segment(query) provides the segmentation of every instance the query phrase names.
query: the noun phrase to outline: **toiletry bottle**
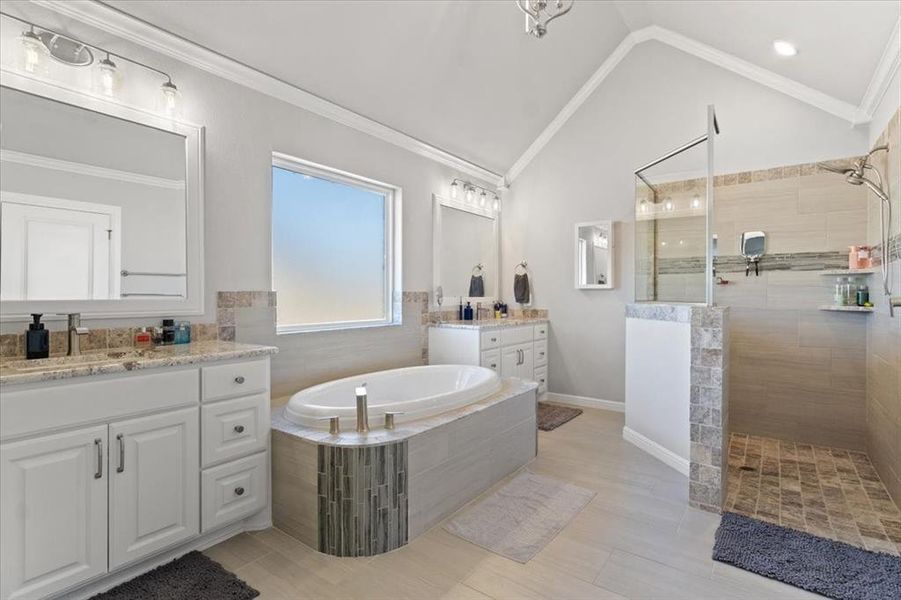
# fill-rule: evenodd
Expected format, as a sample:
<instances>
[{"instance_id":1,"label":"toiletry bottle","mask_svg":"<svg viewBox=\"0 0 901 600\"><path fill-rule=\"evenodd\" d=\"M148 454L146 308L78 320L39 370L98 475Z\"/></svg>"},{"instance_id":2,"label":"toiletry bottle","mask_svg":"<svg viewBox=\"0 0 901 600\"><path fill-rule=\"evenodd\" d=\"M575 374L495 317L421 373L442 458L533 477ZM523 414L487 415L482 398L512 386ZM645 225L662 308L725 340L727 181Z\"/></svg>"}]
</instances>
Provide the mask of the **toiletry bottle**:
<instances>
[{"instance_id":1,"label":"toiletry bottle","mask_svg":"<svg viewBox=\"0 0 901 600\"><path fill-rule=\"evenodd\" d=\"M467 302L463 310L463 321L473 321L473 309L470 303L471 302Z\"/></svg>"},{"instance_id":2,"label":"toiletry bottle","mask_svg":"<svg viewBox=\"0 0 901 600\"><path fill-rule=\"evenodd\" d=\"M32 313L33 323L29 325L26 335L26 359L32 359L49 358L49 332L40 321L42 314L38 313Z\"/></svg>"},{"instance_id":3,"label":"toiletry bottle","mask_svg":"<svg viewBox=\"0 0 901 600\"><path fill-rule=\"evenodd\" d=\"M174 344L186 344L190 343L190 331L188 323L184 321L181 321L176 324L175 331Z\"/></svg>"},{"instance_id":4,"label":"toiletry bottle","mask_svg":"<svg viewBox=\"0 0 901 600\"><path fill-rule=\"evenodd\" d=\"M163 319L162 324L162 345L170 345L175 343L175 323L174 319Z\"/></svg>"},{"instance_id":5,"label":"toiletry bottle","mask_svg":"<svg viewBox=\"0 0 901 600\"><path fill-rule=\"evenodd\" d=\"M153 342L152 335L145 326L135 333L134 340L134 346L137 348L147 348L152 346Z\"/></svg>"},{"instance_id":6,"label":"toiletry bottle","mask_svg":"<svg viewBox=\"0 0 901 600\"><path fill-rule=\"evenodd\" d=\"M862 282L857 288L856 297L857 302L857 306L863 306L869 302L869 293L868 286Z\"/></svg>"},{"instance_id":7,"label":"toiletry bottle","mask_svg":"<svg viewBox=\"0 0 901 600\"><path fill-rule=\"evenodd\" d=\"M501 318L500 302L499 301L495 301L493 308L494 314L494 318L497 319Z\"/></svg>"}]
</instances>

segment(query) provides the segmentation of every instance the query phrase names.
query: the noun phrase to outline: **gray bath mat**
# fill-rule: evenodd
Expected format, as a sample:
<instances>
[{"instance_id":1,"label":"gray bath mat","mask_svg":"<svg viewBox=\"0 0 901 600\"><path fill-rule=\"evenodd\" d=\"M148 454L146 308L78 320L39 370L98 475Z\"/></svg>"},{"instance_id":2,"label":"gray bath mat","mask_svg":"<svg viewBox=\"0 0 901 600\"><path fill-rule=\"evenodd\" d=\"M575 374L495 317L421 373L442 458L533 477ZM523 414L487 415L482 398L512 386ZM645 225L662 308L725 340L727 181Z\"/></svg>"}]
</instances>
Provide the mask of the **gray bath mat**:
<instances>
[{"instance_id":1,"label":"gray bath mat","mask_svg":"<svg viewBox=\"0 0 901 600\"><path fill-rule=\"evenodd\" d=\"M520 563L525 563L533 557L564 528L573 517L595 496L595 492L551 478L524 471L494 493L474 505L468 507L446 524L445 529L463 539Z\"/></svg>"},{"instance_id":2,"label":"gray bath mat","mask_svg":"<svg viewBox=\"0 0 901 600\"><path fill-rule=\"evenodd\" d=\"M538 424L538 428L543 431L551 431L582 414L583 410L579 409L539 402L538 407L538 413L537 418Z\"/></svg>"},{"instance_id":3,"label":"gray bath mat","mask_svg":"<svg viewBox=\"0 0 901 600\"><path fill-rule=\"evenodd\" d=\"M715 536L713 559L813 592L839 600L882 600L890 598L901 598L901 558L882 553L872 552L849 545L732 513L725 513Z\"/></svg>"},{"instance_id":4,"label":"gray bath mat","mask_svg":"<svg viewBox=\"0 0 901 600\"><path fill-rule=\"evenodd\" d=\"M193 551L178 559L163 565L138 577L91 598L91 600L248 600L258 596L259 592L214 561L197 551Z\"/></svg>"}]
</instances>

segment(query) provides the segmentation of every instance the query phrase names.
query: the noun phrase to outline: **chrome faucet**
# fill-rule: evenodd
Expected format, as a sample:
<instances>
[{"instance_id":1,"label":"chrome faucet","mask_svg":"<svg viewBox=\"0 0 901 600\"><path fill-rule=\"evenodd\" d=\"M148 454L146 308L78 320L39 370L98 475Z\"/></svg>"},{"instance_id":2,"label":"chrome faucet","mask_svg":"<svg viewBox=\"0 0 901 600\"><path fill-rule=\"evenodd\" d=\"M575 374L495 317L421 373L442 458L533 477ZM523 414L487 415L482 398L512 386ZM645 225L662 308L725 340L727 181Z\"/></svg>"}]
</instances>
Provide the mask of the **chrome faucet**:
<instances>
[{"instance_id":1,"label":"chrome faucet","mask_svg":"<svg viewBox=\"0 0 901 600\"><path fill-rule=\"evenodd\" d=\"M368 398L367 394L366 383L361 384L363 385L357 387L355 391L356 399L356 418L357 422L356 427L356 432L368 432L370 429L368 419Z\"/></svg>"},{"instance_id":2,"label":"chrome faucet","mask_svg":"<svg viewBox=\"0 0 901 600\"><path fill-rule=\"evenodd\" d=\"M80 336L89 334L89 329L81 326L81 317L80 313L72 313L68 315L68 341L67 356L77 356L81 354L80 343Z\"/></svg>"}]
</instances>

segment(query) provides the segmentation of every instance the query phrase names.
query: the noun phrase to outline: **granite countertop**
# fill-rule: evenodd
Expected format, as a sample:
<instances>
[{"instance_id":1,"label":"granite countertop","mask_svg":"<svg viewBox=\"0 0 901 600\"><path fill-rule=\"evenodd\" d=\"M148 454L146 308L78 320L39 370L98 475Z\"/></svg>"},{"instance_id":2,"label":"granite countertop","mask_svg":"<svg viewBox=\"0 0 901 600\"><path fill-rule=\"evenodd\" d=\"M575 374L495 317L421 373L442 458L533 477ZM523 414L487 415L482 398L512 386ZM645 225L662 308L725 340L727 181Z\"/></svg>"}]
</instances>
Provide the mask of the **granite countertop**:
<instances>
[{"instance_id":1,"label":"granite countertop","mask_svg":"<svg viewBox=\"0 0 901 600\"><path fill-rule=\"evenodd\" d=\"M210 362L271 355L278 352L278 348L271 346L263 346L221 341L203 341L194 343L146 348L135 348L131 347L94 352L86 352L79 356L63 356L32 360L18 359L3 359L0 363L0 386L51 381L89 376Z\"/></svg>"},{"instance_id":2,"label":"granite countertop","mask_svg":"<svg viewBox=\"0 0 901 600\"><path fill-rule=\"evenodd\" d=\"M531 318L482 319L482 320L463 321L455 320L438 323L431 323L430 327L483 330L510 327L548 323L548 318Z\"/></svg>"},{"instance_id":3,"label":"granite countertop","mask_svg":"<svg viewBox=\"0 0 901 600\"><path fill-rule=\"evenodd\" d=\"M397 424L395 429L388 430L376 424L368 433L360 433L353 430L345 430L334 436L327 430L299 425L283 417L284 406L274 410L271 419L272 429L294 436L308 442L323 445L344 447L375 446L404 440L434 428L460 419L488 408L508 399L536 389L539 385L535 382L514 378L504 379L500 389L492 395L471 404L426 418ZM371 425L377 423L383 416L377 413L370 413L369 418Z\"/></svg>"}]
</instances>

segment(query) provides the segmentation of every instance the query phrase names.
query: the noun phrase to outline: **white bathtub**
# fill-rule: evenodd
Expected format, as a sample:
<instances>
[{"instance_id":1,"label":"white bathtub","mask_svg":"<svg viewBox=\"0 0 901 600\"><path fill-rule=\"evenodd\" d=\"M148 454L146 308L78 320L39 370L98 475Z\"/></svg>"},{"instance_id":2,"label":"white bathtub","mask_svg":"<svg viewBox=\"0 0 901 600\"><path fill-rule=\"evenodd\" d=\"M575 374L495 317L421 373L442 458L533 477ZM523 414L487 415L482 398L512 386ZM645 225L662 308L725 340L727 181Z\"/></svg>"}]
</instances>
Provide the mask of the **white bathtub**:
<instances>
[{"instance_id":1,"label":"white bathtub","mask_svg":"<svg viewBox=\"0 0 901 600\"><path fill-rule=\"evenodd\" d=\"M463 365L430 365L389 370L354 376L321 384L295 393L288 402L284 414L285 418L300 425L328 429L327 417L340 416L342 430L352 428L356 422L355 388L365 383L368 391L369 426L374 429L381 428L384 412L403 412L394 419L396 423L417 420L458 408L482 399L499 390L501 381L497 373L489 368Z\"/></svg>"}]
</instances>

